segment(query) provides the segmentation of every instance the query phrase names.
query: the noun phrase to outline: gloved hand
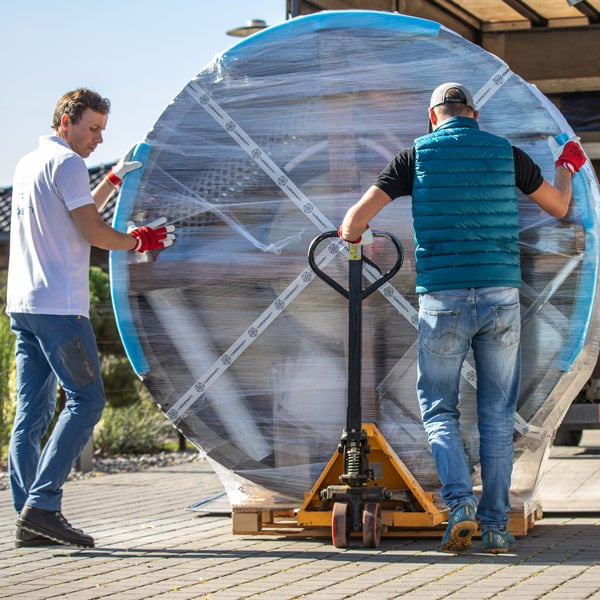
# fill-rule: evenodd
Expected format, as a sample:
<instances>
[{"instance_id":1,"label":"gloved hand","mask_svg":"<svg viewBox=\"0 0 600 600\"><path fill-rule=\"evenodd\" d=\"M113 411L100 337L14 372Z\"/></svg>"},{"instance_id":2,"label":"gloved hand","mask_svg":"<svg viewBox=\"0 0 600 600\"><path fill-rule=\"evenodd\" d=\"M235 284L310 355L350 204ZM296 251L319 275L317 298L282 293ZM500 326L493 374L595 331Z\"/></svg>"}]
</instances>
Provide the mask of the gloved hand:
<instances>
[{"instance_id":1,"label":"gloved hand","mask_svg":"<svg viewBox=\"0 0 600 600\"><path fill-rule=\"evenodd\" d=\"M580 144L574 141L569 141L564 146L561 153L555 162L555 166L563 167L569 170L573 174L579 171L579 170L585 163L587 159Z\"/></svg>"},{"instance_id":2,"label":"gloved hand","mask_svg":"<svg viewBox=\"0 0 600 600\"><path fill-rule=\"evenodd\" d=\"M373 243L374 237L372 231L368 224L367 227L363 233L357 239L353 241L345 240L353 244L363 245L367 245ZM338 230L338 236L343 239L341 227Z\"/></svg>"},{"instance_id":3,"label":"gloved hand","mask_svg":"<svg viewBox=\"0 0 600 600\"><path fill-rule=\"evenodd\" d=\"M134 150L135 146L133 146L124 157L119 160L111 169L107 176L108 181L114 186L116 187L121 184L124 177L127 173L142 167L142 162L138 161L132 161L130 160Z\"/></svg>"},{"instance_id":4,"label":"gloved hand","mask_svg":"<svg viewBox=\"0 0 600 600\"><path fill-rule=\"evenodd\" d=\"M175 228L173 225L164 225L166 222L166 218L162 217L148 225L136 228L132 228L128 230L129 234L136 238L137 244L133 250L141 253L154 250L159 250L171 246L176 238L174 234Z\"/></svg>"}]
</instances>

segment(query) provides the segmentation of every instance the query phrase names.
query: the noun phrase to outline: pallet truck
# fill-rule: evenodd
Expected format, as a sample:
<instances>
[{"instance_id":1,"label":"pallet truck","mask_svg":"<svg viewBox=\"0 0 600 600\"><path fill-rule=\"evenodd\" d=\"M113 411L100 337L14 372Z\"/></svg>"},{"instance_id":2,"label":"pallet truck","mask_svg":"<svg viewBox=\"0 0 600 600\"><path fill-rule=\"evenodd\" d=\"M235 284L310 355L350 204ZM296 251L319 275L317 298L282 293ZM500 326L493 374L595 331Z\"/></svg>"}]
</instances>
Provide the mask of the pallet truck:
<instances>
[{"instance_id":1,"label":"pallet truck","mask_svg":"<svg viewBox=\"0 0 600 600\"><path fill-rule=\"evenodd\" d=\"M297 525L305 528L330 526L333 546L343 548L349 545L351 536L362 534L363 547L379 548L381 535L416 535L419 530L433 528L447 520L447 511L438 509L433 500L433 495L425 492L383 436L374 423L362 424L361 401L362 301L394 276L403 264L403 250L399 241L387 232L373 231L374 239L383 238L392 243L398 255L394 264L385 274L371 261L362 255L362 245L349 244L348 290L317 266L315 251L324 240L338 237L337 231L328 231L319 235L311 242L308 253L309 264L317 276L348 300L348 368L347 419L336 451L297 512ZM363 289L362 279L364 261L376 270L381 276Z\"/></svg>"}]
</instances>

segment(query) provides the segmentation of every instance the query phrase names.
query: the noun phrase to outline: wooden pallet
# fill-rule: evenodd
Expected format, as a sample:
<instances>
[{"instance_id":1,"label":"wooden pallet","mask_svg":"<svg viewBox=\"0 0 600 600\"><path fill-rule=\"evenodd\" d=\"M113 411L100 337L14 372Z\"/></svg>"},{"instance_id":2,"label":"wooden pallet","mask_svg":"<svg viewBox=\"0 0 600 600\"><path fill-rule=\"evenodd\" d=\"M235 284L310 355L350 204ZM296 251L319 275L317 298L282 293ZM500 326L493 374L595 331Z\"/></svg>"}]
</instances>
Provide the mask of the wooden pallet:
<instances>
[{"instance_id":1,"label":"wooden pallet","mask_svg":"<svg viewBox=\"0 0 600 600\"><path fill-rule=\"evenodd\" d=\"M303 526L298 524L296 508L242 507L233 507L232 514L232 534L239 535L269 534L294 537L331 537L331 526ZM383 510L382 515L382 521L383 525L381 537L441 537L445 530L445 524L435 525L431 527L400 527L388 524L402 520L402 514ZM508 530L516 537L524 537L543 516L542 507L537 501L524 506L512 508L509 514L510 518ZM331 523L331 511L323 511L321 520ZM415 513L406 513L410 515Z\"/></svg>"}]
</instances>

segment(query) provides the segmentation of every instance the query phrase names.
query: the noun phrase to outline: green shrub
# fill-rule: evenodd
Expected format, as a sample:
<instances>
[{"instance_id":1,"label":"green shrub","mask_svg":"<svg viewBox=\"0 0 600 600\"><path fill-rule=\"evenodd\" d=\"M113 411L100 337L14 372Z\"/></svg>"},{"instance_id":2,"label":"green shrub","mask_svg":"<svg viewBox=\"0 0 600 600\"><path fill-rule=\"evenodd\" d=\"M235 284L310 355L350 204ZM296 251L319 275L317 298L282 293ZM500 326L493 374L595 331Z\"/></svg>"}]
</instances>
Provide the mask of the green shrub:
<instances>
[{"instance_id":1,"label":"green shrub","mask_svg":"<svg viewBox=\"0 0 600 600\"><path fill-rule=\"evenodd\" d=\"M121 342L113 310L110 292L110 287L108 274L98 267L92 265L89 272L90 306L90 318L96 337L100 355L121 356L125 356L125 352Z\"/></svg>"},{"instance_id":2,"label":"green shrub","mask_svg":"<svg viewBox=\"0 0 600 600\"><path fill-rule=\"evenodd\" d=\"M151 399L146 392L135 404L118 408L107 405L100 423L96 426L94 434L94 446L104 455L154 453L173 446L174 441L178 440L178 433Z\"/></svg>"},{"instance_id":3,"label":"green shrub","mask_svg":"<svg viewBox=\"0 0 600 600\"><path fill-rule=\"evenodd\" d=\"M0 464L4 462L7 457L7 448L15 410L14 393L15 375L14 352L15 337L10 328L10 319L5 312L6 302L6 284L7 270L0 270Z\"/></svg>"},{"instance_id":4,"label":"green shrub","mask_svg":"<svg viewBox=\"0 0 600 600\"><path fill-rule=\"evenodd\" d=\"M102 420L96 428L94 436L95 447L105 454L150 453L177 446L178 433L154 403L133 370L126 357L118 332L111 302L108 275L98 267L91 266L90 271L90 317L97 339L107 403ZM0 316L0 462L5 462L15 408L14 379L15 375L14 354L14 335L11 331L9 318L4 312L6 271L0 271L0 305L2 309ZM59 394L58 413L61 404Z\"/></svg>"},{"instance_id":5,"label":"green shrub","mask_svg":"<svg viewBox=\"0 0 600 600\"><path fill-rule=\"evenodd\" d=\"M114 408L130 406L139 401L140 396L142 389L142 385L132 368L126 357L104 356L101 360L102 374L107 404Z\"/></svg>"},{"instance_id":6,"label":"green shrub","mask_svg":"<svg viewBox=\"0 0 600 600\"><path fill-rule=\"evenodd\" d=\"M15 411L14 392L14 377L15 373L14 356L14 344L15 340L14 335L10 329L10 323L9 318L2 309L0 316L0 463L4 463L7 457L7 449Z\"/></svg>"}]
</instances>

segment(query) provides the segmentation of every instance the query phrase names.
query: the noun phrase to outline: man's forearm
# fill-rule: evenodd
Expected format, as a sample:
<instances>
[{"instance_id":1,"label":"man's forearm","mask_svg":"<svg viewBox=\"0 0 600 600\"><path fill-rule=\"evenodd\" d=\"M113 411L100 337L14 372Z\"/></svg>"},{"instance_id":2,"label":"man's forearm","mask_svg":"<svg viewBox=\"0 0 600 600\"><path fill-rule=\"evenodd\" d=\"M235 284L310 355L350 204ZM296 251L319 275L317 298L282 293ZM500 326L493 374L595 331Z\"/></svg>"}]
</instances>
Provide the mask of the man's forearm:
<instances>
[{"instance_id":1,"label":"man's forearm","mask_svg":"<svg viewBox=\"0 0 600 600\"><path fill-rule=\"evenodd\" d=\"M352 206L347 212L340 228L341 236L344 240L353 241L359 238L363 233L372 219L386 205L391 201L391 198L379 188L372 186L355 205Z\"/></svg>"},{"instance_id":2,"label":"man's forearm","mask_svg":"<svg viewBox=\"0 0 600 600\"><path fill-rule=\"evenodd\" d=\"M94 189L91 193L98 211L101 211L109 199L118 189L105 177Z\"/></svg>"}]
</instances>

